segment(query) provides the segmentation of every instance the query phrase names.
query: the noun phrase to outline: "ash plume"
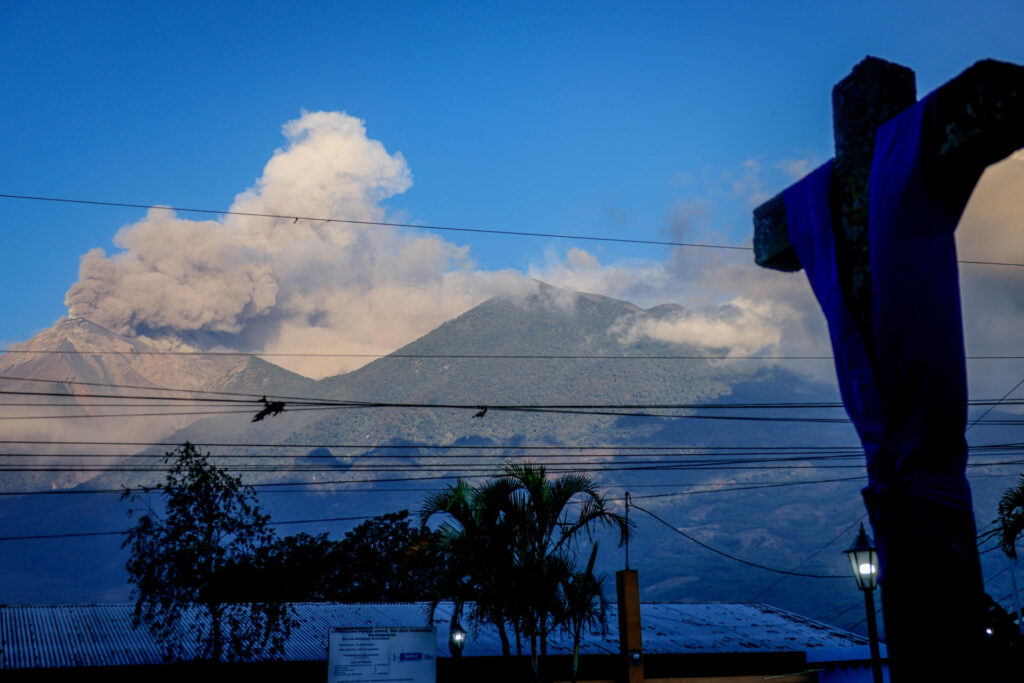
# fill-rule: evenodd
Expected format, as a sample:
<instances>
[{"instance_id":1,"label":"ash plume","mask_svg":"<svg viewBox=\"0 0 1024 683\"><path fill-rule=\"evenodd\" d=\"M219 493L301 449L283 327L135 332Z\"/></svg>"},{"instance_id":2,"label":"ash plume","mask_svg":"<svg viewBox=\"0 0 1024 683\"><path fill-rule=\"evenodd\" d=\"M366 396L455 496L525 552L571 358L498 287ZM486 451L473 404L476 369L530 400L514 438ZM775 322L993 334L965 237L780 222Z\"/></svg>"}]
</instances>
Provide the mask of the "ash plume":
<instances>
[{"instance_id":1,"label":"ash plume","mask_svg":"<svg viewBox=\"0 0 1024 683\"><path fill-rule=\"evenodd\" d=\"M497 292L519 285L521 277L509 272L473 272L467 249L431 235L342 223L229 215L220 220L190 220L166 208L152 208L142 220L119 229L113 241L118 251L109 255L97 247L82 257L78 279L64 299L71 318L86 318L127 337L138 337L163 348L233 349L266 352L343 353L387 353ZM237 195L229 210L237 212L379 221L389 218L383 202L409 189L413 177L401 153L389 153L380 142L369 138L363 121L340 112L309 112L283 126L286 144L276 151L253 186ZM366 360L305 359L282 363L291 369L314 377L352 369Z\"/></svg>"}]
</instances>

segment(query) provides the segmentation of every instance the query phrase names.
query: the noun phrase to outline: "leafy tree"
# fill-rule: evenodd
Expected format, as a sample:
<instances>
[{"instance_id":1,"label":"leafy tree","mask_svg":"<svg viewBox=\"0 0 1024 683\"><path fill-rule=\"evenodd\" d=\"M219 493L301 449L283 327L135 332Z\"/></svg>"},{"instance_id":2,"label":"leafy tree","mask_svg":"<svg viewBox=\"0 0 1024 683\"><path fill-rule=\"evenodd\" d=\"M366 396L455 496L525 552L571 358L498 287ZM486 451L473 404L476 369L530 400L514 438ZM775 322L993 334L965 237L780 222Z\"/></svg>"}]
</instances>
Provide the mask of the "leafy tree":
<instances>
[{"instance_id":1,"label":"leafy tree","mask_svg":"<svg viewBox=\"0 0 1024 683\"><path fill-rule=\"evenodd\" d=\"M346 533L342 540L331 540L326 533L314 535L303 533L281 538L261 547L252 555L237 558L224 568L224 584L229 587L231 599L235 601L255 601L302 602L306 601L399 602L428 599L433 592L435 567L426 555L415 553L414 549L429 542L432 532L410 524L408 510L373 517Z\"/></svg>"},{"instance_id":2,"label":"leafy tree","mask_svg":"<svg viewBox=\"0 0 1024 683\"><path fill-rule=\"evenodd\" d=\"M276 539L271 543L260 547L252 554L234 558L221 569L219 582L224 588L224 600L231 602L308 602L333 600L336 587L344 583L340 574L345 562L339 548L340 542L330 539L326 533L316 534L300 533Z\"/></svg>"},{"instance_id":3,"label":"leafy tree","mask_svg":"<svg viewBox=\"0 0 1024 683\"><path fill-rule=\"evenodd\" d=\"M431 595L436 579L437 566L429 555L413 552L420 547L428 546L434 533L419 526L410 524L408 511L403 510L396 513L389 513L367 520L346 534L340 545L340 552L345 558L345 569L342 573L345 582L343 594L345 600L361 602L376 601L400 602L422 600Z\"/></svg>"},{"instance_id":4,"label":"leafy tree","mask_svg":"<svg viewBox=\"0 0 1024 683\"><path fill-rule=\"evenodd\" d=\"M135 526L129 530L122 546L129 548L130 556L126 566L135 599L134 622L145 624L163 645L166 660L186 659L189 649L186 639L194 638L197 658L218 662L244 659L260 654L279 655L295 621L289 605L272 602L224 602L229 593L224 568L273 544L276 538L259 506L253 489L210 462L209 456L188 442L163 457L170 466L164 483L153 488L162 494L163 510L150 508L146 497L146 512L131 508L128 515L137 517ZM140 493L126 489L122 497L133 503L140 502Z\"/></svg>"}]
</instances>

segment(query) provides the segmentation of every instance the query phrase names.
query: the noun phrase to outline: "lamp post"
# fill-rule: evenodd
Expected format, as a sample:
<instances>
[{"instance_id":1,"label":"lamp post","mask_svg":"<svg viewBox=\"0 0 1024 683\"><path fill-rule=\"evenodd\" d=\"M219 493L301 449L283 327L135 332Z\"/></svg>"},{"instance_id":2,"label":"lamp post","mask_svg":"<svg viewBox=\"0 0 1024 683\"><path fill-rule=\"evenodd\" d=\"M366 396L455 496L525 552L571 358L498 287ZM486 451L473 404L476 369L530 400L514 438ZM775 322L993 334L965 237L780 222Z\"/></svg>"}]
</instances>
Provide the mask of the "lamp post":
<instances>
[{"instance_id":1,"label":"lamp post","mask_svg":"<svg viewBox=\"0 0 1024 683\"><path fill-rule=\"evenodd\" d=\"M878 564L876 551L866 533L862 523L858 535L853 546L844 551L849 558L855 579L859 588L864 591L873 678L874 683L883 683L880 659L876 616L873 598L873 592L877 584Z\"/></svg>"},{"instance_id":2,"label":"lamp post","mask_svg":"<svg viewBox=\"0 0 1024 683\"><path fill-rule=\"evenodd\" d=\"M455 659L461 657L466 638L466 631L461 627L457 621L453 620L451 624L449 635L449 648L450 652Z\"/></svg>"}]
</instances>

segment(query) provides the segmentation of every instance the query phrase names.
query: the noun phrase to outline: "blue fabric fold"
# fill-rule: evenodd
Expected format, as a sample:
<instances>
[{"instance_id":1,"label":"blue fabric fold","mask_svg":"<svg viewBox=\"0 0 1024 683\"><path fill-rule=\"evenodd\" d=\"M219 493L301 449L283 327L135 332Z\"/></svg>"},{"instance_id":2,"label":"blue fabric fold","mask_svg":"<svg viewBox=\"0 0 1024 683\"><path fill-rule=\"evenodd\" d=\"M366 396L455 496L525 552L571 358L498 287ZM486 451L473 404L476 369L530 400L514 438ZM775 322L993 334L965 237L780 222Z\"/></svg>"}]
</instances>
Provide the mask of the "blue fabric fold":
<instances>
[{"instance_id":1,"label":"blue fabric fold","mask_svg":"<svg viewBox=\"0 0 1024 683\"><path fill-rule=\"evenodd\" d=\"M897 484L911 495L970 510L971 498L964 470L967 452L965 439L967 391L960 295L954 233L966 202L939 195L929 186L926 166L927 138L933 130L934 97L926 97L877 130L870 180L869 229L871 248L872 320L878 384L884 410L886 479L890 485Z\"/></svg>"},{"instance_id":2,"label":"blue fabric fold","mask_svg":"<svg viewBox=\"0 0 1024 683\"><path fill-rule=\"evenodd\" d=\"M928 184L925 137L931 133L929 118L934 110L934 99L928 96L878 129L869 185L869 235L871 248L872 330L861 330L841 289L835 247L831 205L832 162L826 163L784 193L789 237L827 319L841 395L863 445L867 459L869 484L863 492L874 523L892 501L919 498L970 510L971 496L965 475L966 455L965 431L967 394L958 277L953 233L966 202L950 202L948 197L936 196Z\"/></svg>"}]
</instances>

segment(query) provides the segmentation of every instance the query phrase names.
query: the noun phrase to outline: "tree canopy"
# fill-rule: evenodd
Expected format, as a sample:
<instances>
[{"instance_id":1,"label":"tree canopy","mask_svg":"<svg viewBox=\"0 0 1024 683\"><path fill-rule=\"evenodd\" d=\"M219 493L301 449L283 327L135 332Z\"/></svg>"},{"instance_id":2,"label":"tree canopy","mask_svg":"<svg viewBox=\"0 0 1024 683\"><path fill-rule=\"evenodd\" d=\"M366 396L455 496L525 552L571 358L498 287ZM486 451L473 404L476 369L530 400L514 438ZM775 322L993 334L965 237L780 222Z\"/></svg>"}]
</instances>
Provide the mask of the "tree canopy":
<instances>
[{"instance_id":1,"label":"tree canopy","mask_svg":"<svg viewBox=\"0 0 1024 683\"><path fill-rule=\"evenodd\" d=\"M168 660L194 659L235 661L259 654L279 654L294 622L288 604L272 602L227 602L226 567L276 542L267 515L261 511L254 490L209 461L209 456L188 442L164 456L164 462L170 465L164 483L143 491L125 490L123 496L133 504L128 514L137 518L122 544L131 552L126 566L135 599L134 621L145 624L156 635ZM162 494L162 510L150 506L150 500L141 496L153 490ZM133 506L144 502L144 513Z\"/></svg>"},{"instance_id":2,"label":"tree canopy","mask_svg":"<svg viewBox=\"0 0 1024 683\"><path fill-rule=\"evenodd\" d=\"M225 584L230 586L230 598L237 601L285 601L397 602L425 600L432 594L436 570L428 555L413 551L429 541L433 533L410 523L408 510L373 517L347 532L342 540L332 540L324 533L314 535L301 533L276 539L250 555L237 558L224 568Z\"/></svg>"}]
</instances>

